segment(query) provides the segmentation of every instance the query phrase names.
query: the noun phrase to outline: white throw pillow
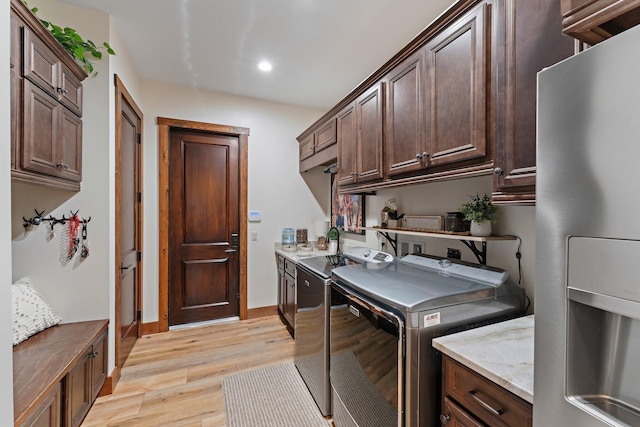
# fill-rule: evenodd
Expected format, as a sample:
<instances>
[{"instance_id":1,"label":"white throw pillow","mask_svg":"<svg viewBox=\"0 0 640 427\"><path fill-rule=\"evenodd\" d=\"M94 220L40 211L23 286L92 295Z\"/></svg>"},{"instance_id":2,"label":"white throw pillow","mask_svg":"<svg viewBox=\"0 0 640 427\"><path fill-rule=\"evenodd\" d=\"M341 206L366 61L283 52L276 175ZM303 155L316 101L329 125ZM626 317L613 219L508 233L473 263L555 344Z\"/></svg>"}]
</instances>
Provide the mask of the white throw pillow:
<instances>
[{"instance_id":1,"label":"white throw pillow","mask_svg":"<svg viewBox=\"0 0 640 427\"><path fill-rule=\"evenodd\" d=\"M39 293L34 287L30 278L24 277L12 284L12 303L13 337L13 345L16 345L33 335L45 329L58 324L61 320L52 310L48 304L44 301Z\"/></svg>"}]
</instances>

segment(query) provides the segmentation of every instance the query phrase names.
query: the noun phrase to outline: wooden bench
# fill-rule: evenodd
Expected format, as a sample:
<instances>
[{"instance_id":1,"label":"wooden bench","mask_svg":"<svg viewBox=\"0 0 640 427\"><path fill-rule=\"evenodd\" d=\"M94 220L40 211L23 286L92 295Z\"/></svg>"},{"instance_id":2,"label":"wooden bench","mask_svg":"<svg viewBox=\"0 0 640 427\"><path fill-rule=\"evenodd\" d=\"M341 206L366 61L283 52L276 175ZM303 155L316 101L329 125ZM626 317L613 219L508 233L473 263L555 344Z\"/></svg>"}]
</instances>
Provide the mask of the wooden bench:
<instances>
[{"instance_id":1,"label":"wooden bench","mask_svg":"<svg viewBox=\"0 0 640 427\"><path fill-rule=\"evenodd\" d=\"M108 319L56 325L36 334L13 347L14 426L46 425L51 426L74 427L79 426L106 381L108 366Z\"/></svg>"}]
</instances>

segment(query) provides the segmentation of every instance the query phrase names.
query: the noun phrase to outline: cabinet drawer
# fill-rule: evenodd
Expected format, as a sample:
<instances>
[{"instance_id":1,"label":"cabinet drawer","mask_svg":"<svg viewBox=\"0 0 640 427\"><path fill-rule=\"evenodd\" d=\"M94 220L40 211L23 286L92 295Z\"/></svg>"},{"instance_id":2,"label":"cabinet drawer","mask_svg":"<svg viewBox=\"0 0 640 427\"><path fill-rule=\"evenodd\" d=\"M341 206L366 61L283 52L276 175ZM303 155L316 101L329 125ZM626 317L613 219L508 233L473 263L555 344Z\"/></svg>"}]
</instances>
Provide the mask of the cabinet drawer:
<instances>
[{"instance_id":1,"label":"cabinet drawer","mask_svg":"<svg viewBox=\"0 0 640 427\"><path fill-rule=\"evenodd\" d=\"M285 264L285 272L293 277L295 277L296 264L292 261L287 259L284 260Z\"/></svg>"},{"instance_id":2,"label":"cabinet drawer","mask_svg":"<svg viewBox=\"0 0 640 427\"><path fill-rule=\"evenodd\" d=\"M532 406L526 402L496 384L446 356L443 359L444 363L443 376L443 394L449 397L485 423L492 426L512 426L532 426Z\"/></svg>"},{"instance_id":3,"label":"cabinet drawer","mask_svg":"<svg viewBox=\"0 0 640 427\"><path fill-rule=\"evenodd\" d=\"M444 402L444 411L440 418L442 426L450 427L484 427L484 425L477 421L452 401L445 397Z\"/></svg>"}]
</instances>

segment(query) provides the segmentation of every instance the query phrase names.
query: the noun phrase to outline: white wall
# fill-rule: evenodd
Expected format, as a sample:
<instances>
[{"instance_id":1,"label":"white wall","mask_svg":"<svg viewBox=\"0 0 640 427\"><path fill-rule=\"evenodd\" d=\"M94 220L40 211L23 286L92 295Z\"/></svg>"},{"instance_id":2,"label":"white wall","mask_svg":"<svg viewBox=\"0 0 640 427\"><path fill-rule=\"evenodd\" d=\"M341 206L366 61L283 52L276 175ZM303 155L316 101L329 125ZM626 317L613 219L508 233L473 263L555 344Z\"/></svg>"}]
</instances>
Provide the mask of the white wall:
<instances>
[{"instance_id":1,"label":"white wall","mask_svg":"<svg viewBox=\"0 0 640 427\"><path fill-rule=\"evenodd\" d=\"M3 397L0 401L0 425L8 426L13 425L13 392L12 333L11 329L12 319L12 311L10 291L11 277L11 257L10 232L7 227L2 227L0 231L0 301L2 301L0 309L0 325L4 325L0 330L0 342L5 342L0 348L0 384L2 384ZM0 145L0 207L0 223L8 224L10 220L10 143L10 113L9 94L10 82L8 73L3 73L0 77L0 141L6 141ZM9 2L7 1L4 8L0 8L0 67L5 70L9 69L9 52L10 48L9 39Z\"/></svg>"},{"instance_id":2,"label":"white wall","mask_svg":"<svg viewBox=\"0 0 640 427\"><path fill-rule=\"evenodd\" d=\"M457 211L460 205L468 200L470 195L477 193L481 195L485 193L490 194L492 187L492 176L479 177L416 185L378 191L375 196L367 196L365 202L366 226L380 225L380 212L389 198L397 198L399 212L411 215L446 215L446 212ZM522 284L527 295L533 302L529 311L533 313L534 287L535 223L535 208L524 206L503 206L499 208L497 221L493 226L493 234L517 235L521 238ZM487 243L487 265L495 266L507 270L512 278L517 282L519 277L518 263L515 254L518 248L519 240L491 242ZM445 257L447 248L456 248L461 250L462 260L472 262L478 262L470 250L463 243L453 240L435 239L403 236L400 238L424 244L426 253ZM348 246L362 245L380 248L382 243L386 244L385 251L393 253L392 249L386 240L373 231L368 231L365 236L350 234L343 234L343 245Z\"/></svg>"},{"instance_id":3,"label":"white wall","mask_svg":"<svg viewBox=\"0 0 640 427\"><path fill-rule=\"evenodd\" d=\"M248 240L248 308L277 305L277 278L274 254L274 241L280 241L282 228L289 226L313 228L314 220L328 218L329 176L319 171L313 171L303 177L298 172L298 143L295 138L324 113L318 110L291 106L152 81L143 80L139 104L145 115L144 134L144 242L143 261L144 265L143 322L158 321L158 186L157 116L250 128L248 151L248 209L262 211L262 222L248 224L249 235L256 230L258 241ZM320 191L322 180L326 182L326 195L317 195L311 190Z\"/></svg>"},{"instance_id":4,"label":"white wall","mask_svg":"<svg viewBox=\"0 0 640 427\"><path fill-rule=\"evenodd\" d=\"M81 191L76 193L23 184L12 184L12 280L28 275L32 277L36 286L64 323L103 318L110 318L113 325L113 311L111 301L113 294L113 187L113 102L113 85L109 70L109 56L95 63L98 74L83 81L83 177ZM97 44L109 40L109 17L105 14L50 0L39 0L37 4L39 17L50 20L58 25L74 27L85 39L93 39ZM88 226L89 257L82 261L78 254L70 261L66 260L66 242L63 225L56 226L55 238L47 239L47 225L42 225L24 233L22 217L33 217L34 208L57 217L78 210L80 216L91 220ZM110 370L114 364L113 332L110 328Z\"/></svg>"}]
</instances>

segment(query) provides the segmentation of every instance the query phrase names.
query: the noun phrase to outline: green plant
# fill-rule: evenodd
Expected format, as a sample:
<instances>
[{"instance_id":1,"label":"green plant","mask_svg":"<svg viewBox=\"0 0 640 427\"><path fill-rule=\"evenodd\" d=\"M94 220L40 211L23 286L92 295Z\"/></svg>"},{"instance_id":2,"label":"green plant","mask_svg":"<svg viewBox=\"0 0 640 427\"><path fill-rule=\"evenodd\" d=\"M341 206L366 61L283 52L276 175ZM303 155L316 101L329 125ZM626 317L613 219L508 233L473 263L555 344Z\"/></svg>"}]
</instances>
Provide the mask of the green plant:
<instances>
[{"instance_id":1,"label":"green plant","mask_svg":"<svg viewBox=\"0 0 640 427\"><path fill-rule=\"evenodd\" d=\"M102 53L99 49L103 49L110 55L115 55L115 51L110 46L107 42L103 42L101 46L96 46L94 42L90 40L85 41L83 37L79 35L75 29L68 27L63 28L43 19L38 18L44 27L48 30L73 58L77 60L88 75L93 77L97 75L97 72L94 72L94 66L90 58L98 60L102 58ZM36 15L38 7L29 8L33 14ZM27 5L26 0L23 4Z\"/></svg>"},{"instance_id":2,"label":"green plant","mask_svg":"<svg viewBox=\"0 0 640 427\"><path fill-rule=\"evenodd\" d=\"M463 204L458 208L464 216L466 220L480 222L490 221L495 222L496 218L496 214L498 210L498 206L492 204L490 196L486 194L482 197L477 194L469 197L472 199L468 202Z\"/></svg>"},{"instance_id":3,"label":"green plant","mask_svg":"<svg viewBox=\"0 0 640 427\"><path fill-rule=\"evenodd\" d=\"M329 230L328 235L329 240L338 240L339 238L339 231L337 228L333 227Z\"/></svg>"}]
</instances>

